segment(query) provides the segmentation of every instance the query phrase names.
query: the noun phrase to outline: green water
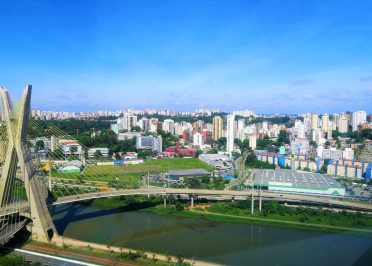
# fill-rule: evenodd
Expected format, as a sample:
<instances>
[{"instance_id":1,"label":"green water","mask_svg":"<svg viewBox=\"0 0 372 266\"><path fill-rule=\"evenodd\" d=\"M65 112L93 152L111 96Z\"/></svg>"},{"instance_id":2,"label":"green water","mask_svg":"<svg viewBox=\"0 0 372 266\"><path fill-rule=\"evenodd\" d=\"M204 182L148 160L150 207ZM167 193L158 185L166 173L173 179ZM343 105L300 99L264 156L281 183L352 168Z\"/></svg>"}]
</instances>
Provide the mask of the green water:
<instances>
[{"instance_id":1,"label":"green water","mask_svg":"<svg viewBox=\"0 0 372 266\"><path fill-rule=\"evenodd\" d=\"M65 236L81 240L131 248L183 256L189 258L195 258L227 265L351 265L372 265L372 238L347 234L316 232L276 227L244 224L236 224L213 222L203 219L194 219L169 216L163 216L143 211L126 212L120 209L107 209L100 207L72 204L56 207L53 211L53 218L58 229Z\"/></svg>"}]
</instances>

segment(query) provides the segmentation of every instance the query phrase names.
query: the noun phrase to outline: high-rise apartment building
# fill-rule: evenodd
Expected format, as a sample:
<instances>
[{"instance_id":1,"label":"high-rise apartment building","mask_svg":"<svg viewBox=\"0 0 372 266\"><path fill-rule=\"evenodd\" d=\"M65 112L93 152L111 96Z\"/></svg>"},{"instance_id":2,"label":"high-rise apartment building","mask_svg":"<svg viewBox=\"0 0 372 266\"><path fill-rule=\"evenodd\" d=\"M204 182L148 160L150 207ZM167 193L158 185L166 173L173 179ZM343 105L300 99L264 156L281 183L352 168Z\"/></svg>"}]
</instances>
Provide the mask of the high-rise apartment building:
<instances>
[{"instance_id":1,"label":"high-rise apartment building","mask_svg":"<svg viewBox=\"0 0 372 266\"><path fill-rule=\"evenodd\" d=\"M144 117L142 117L138 122L138 124L142 131L149 131L150 127L150 120L148 118Z\"/></svg>"},{"instance_id":2,"label":"high-rise apartment building","mask_svg":"<svg viewBox=\"0 0 372 266\"><path fill-rule=\"evenodd\" d=\"M219 139L222 137L223 127L223 118L219 116L215 116L213 119L213 140L217 141Z\"/></svg>"},{"instance_id":3,"label":"high-rise apartment building","mask_svg":"<svg viewBox=\"0 0 372 266\"><path fill-rule=\"evenodd\" d=\"M202 147L204 143L203 134L199 133L201 132L196 132L195 134L194 132L193 139L193 145L196 146L200 148Z\"/></svg>"},{"instance_id":4,"label":"high-rise apartment building","mask_svg":"<svg viewBox=\"0 0 372 266\"><path fill-rule=\"evenodd\" d=\"M257 145L257 137L255 133L251 134L249 134L249 138L248 139L249 143L249 147L253 150L255 150Z\"/></svg>"},{"instance_id":5,"label":"high-rise apartment building","mask_svg":"<svg viewBox=\"0 0 372 266\"><path fill-rule=\"evenodd\" d=\"M157 152L161 153L163 149L162 148L162 136L159 135L159 136L153 138L153 151L157 151Z\"/></svg>"},{"instance_id":6,"label":"high-rise apartment building","mask_svg":"<svg viewBox=\"0 0 372 266\"><path fill-rule=\"evenodd\" d=\"M311 117L311 126L312 130L317 130L319 127L319 121L318 114L312 114Z\"/></svg>"},{"instance_id":7,"label":"high-rise apartment building","mask_svg":"<svg viewBox=\"0 0 372 266\"><path fill-rule=\"evenodd\" d=\"M132 114L133 113L124 113L124 115L122 119L121 118L122 124L122 128L125 130L131 131L131 129L135 126L137 126L137 116Z\"/></svg>"},{"instance_id":8,"label":"high-rise apartment building","mask_svg":"<svg viewBox=\"0 0 372 266\"><path fill-rule=\"evenodd\" d=\"M322 129L326 131L328 130L329 126L329 118L328 114L323 114L322 117Z\"/></svg>"},{"instance_id":9,"label":"high-rise apartment building","mask_svg":"<svg viewBox=\"0 0 372 266\"><path fill-rule=\"evenodd\" d=\"M312 117L311 113L308 113L303 115L304 119L305 134L306 133L307 133L311 132L312 126L311 128L311 123Z\"/></svg>"},{"instance_id":10,"label":"high-rise apartment building","mask_svg":"<svg viewBox=\"0 0 372 266\"><path fill-rule=\"evenodd\" d=\"M173 135L174 133L174 121L171 119L165 119L162 126L163 127L162 129L166 132L168 132Z\"/></svg>"},{"instance_id":11,"label":"high-rise apartment building","mask_svg":"<svg viewBox=\"0 0 372 266\"><path fill-rule=\"evenodd\" d=\"M295 123L295 127L297 135L297 138L305 138L305 127L304 122L303 124L301 120L296 120Z\"/></svg>"},{"instance_id":12,"label":"high-rise apartment building","mask_svg":"<svg viewBox=\"0 0 372 266\"><path fill-rule=\"evenodd\" d=\"M227 130L226 134L227 140L226 149L228 154L231 156L234 148L235 124L235 116L233 115L228 115L227 118L227 126L226 130Z\"/></svg>"},{"instance_id":13,"label":"high-rise apartment building","mask_svg":"<svg viewBox=\"0 0 372 266\"><path fill-rule=\"evenodd\" d=\"M347 133L348 129L348 119L346 115L341 115L341 116L338 121L338 131L341 133Z\"/></svg>"},{"instance_id":14,"label":"high-rise apartment building","mask_svg":"<svg viewBox=\"0 0 372 266\"><path fill-rule=\"evenodd\" d=\"M157 132L158 126L158 122L159 122L157 118L150 118L149 121L149 131L153 132Z\"/></svg>"},{"instance_id":15,"label":"high-rise apartment building","mask_svg":"<svg viewBox=\"0 0 372 266\"><path fill-rule=\"evenodd\" d=\"M366 119L367 115L365 111L357 111L352 113L352 130L354 131L358 130L358 126L366 123Z\"/></svg>"}]
</instances>

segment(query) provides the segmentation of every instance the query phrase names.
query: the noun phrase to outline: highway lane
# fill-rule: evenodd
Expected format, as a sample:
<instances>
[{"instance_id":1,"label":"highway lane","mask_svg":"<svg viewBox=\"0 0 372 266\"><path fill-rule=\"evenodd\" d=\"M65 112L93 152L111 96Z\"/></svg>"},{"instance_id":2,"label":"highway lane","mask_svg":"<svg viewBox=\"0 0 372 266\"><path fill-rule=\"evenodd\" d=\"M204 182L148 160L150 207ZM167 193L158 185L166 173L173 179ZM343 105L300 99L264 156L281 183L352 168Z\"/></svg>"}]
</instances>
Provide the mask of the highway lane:
<instances>
[{"instance_id":1,"label":"highway lane","mask_svg":"<svg viewBox=\"0 0 372 266\"><path fill-rule=\"evenodd\" d=\"M130 195L167 195L171 194L176 195L196 195L200 197L207 196L217 196L232 197L251 197L252 195L257 198L260 194L263 199L275 199L283 201L284 200L298 202L305 202L330 205L335 206L361 210L372 211L372 203L356 201L351 201L347 199L323 196L308 195L281 193L265 191L249 190L244 191L224 190L189 189L161 188L154 188L150 189L144 189L122 190L97 192L70 196L60 198L51 205L56 205L75 202L92 199L101 198Z\"/></svg>"},{"instance_id":2,"label":"highway lane","mask_svg":"<svg viewBox=\"0 0 372 266\"><path fill-rule=\"evenodd\" d=\"M21 249L16 249L12 252L14 253L23 256L27 261L38 262L44 265L67 266L98 266L98 264L84 262L73 259L69 259L62 257L54 255L51 255L34 251L27 250Z\"/></svg>"}]
</instances>

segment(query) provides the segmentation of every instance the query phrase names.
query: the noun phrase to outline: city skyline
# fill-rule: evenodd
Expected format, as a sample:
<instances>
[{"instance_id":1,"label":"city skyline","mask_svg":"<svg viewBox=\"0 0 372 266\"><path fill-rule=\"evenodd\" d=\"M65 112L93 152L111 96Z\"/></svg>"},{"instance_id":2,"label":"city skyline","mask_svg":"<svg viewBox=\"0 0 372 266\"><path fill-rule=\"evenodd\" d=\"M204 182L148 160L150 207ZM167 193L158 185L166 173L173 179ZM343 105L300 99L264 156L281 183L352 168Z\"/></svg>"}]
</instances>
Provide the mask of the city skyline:
<instances>
[{"instance_id":1,"label":"city skyline","mask_svg":"<svg viewBox=\"0 0 372 266\"><path fill-rule=\"evenodd\" d=\"M18 99L25 84L34 84L33 109L60 111L76 111L115 110L126 106L140 109L149 108L188 111L200 108L219 108L228 112L237 109L250 109L260 113L304 113L308 112L327 113L362 110L372 113L372 67L368 44L372 41L371 19L368 12L372 7L371 3L338 1L286 4L276 1L248 3L244 1L233 1L228 7L222 2L209 1L197 2L152 1L132 2L113 1L110 7L101 1L74 2L74 6L42 0L38 2L16 1L0 3L4 21L0 28L6 41L0 44L2 83Z\"/></svg>"},{"instance_id":2,"label":"city skyline","mask_svg":"<svg viewBox=\"0 0 372 266\"><path fill-rule=\"evenodd\" d=\"M331 115L352 114L358 112L365 112L367 116L371 116L372 114L367 112L364 110L356 110L354 111L346 110L334 113L326 113L328 112L320 113L315 112L299 113L257 113L252 110L244 109L246 110L233 110L232 112L228 112L224 110L210 108L192 110L186 111L178 111L166 109L155 109L147 108L143 109L125 108L115 110L106 110L84 111L71 111L73 112L65 111L58 111L48 110L32 109L32 113L36 115L36 113L45 115L48 114L66 114L80 116L88 115L109 116L116 116L118 117L126 113L136 115L141 115L145 117L154 115L171 116L188 116L192 117L201 116L209 116L218 117L223 114L226 116L232 114L242 117L246 117L247 118L252 115L243 112L248 112L252 114L253 117L285 117L283 116L292 117L303 117L308 114L313 114L319 117L326 115Z\"/></svg>"}]
</instances>

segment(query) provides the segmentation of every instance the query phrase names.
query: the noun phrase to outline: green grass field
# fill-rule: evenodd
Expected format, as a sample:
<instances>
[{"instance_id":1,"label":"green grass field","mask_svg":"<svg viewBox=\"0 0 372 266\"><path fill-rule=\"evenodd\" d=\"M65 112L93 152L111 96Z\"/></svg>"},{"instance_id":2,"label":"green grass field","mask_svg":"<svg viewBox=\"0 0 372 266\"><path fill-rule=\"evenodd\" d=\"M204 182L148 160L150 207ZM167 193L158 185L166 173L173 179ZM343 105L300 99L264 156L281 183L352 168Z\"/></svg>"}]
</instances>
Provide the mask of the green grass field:
<instances>
[{"instance_id":1,"label":"green grass field","mask_svg":"<svg viewBox=\"0 0 372 266\"><path fill-rule=\"evenodd\" d=\"M85 170L82 175L84 176L101 175L110 175L133 174L140 174L149 172L162 173L175 169L190 169L201 168L210 171L214 169L198 159L194 158L171 158L169 159L149 159L145 160L143 164L133 165L131 164L126 166L116 165L89 165Z\"/></svg>"},{"instance_id":2,"label":"green grass field","mask_svg":"<svg viewBox=\"0 0 372 266\"><path fill-rule=\"evenodd\" d=\"M165 172L169 170L191 169L201 168L212 172L213 168L207 164L196 158L170 158L168 159L149 159L145 160L143 165L142 166L146 168L149 167L160 168L159 172Z\"/></svg>"},{"instance_id":3,"label":"green grass field","mask_svg":"<svg viewBox=\"0 0 372 266\"><path fill-rule=\"evenodd\" d=\"M118 182L122 185L129 186L130 184L135 185L139 185L141 179L140 178L141 174L146 174L147 172L154 173L164 173L169 170L178 169L190 169L201 168L212 172L213 168L196 158L172 158L168 159L146 159L143 164L122 166L123 165L88 165L82 173L58 173L57 171L53 171L53 177L60 178L103 181Z\"/></svg>"}]
</instances>

